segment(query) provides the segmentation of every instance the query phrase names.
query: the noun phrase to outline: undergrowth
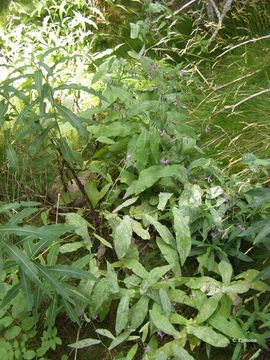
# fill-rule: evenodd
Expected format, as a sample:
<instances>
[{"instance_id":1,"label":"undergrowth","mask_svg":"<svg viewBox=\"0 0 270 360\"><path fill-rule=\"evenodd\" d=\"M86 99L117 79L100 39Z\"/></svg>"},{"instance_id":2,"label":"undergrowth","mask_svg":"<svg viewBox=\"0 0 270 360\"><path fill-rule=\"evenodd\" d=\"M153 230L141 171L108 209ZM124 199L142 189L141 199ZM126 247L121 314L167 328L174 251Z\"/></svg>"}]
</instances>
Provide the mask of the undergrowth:
<instances>
[{"instance_id":1,"label":"undergrowth","mask_svg":"<svg viewBox=\"0 0 270 360\"><path fill-rule=\"evenodd\" d=\"M3 19L0 96L1 155L0 216L0 272L1 276L0 341L4 359L122 359L164 360L169 359L267 359L269 344L269 268L269 219L270 197L269 181L268 66L269 40L267 36L269 13L266 3L252 0L234 4L227 10L217 1L219 10L224 12L224 21L219 28L220 15L212 15L207 2L133 2L130 9L124 1L44 1L25 6L22 2L12 2ZM258 7L262 12L260 19L254 14ZM120 15L125 18L117 31Z\"/></svg>"}]
</instances>

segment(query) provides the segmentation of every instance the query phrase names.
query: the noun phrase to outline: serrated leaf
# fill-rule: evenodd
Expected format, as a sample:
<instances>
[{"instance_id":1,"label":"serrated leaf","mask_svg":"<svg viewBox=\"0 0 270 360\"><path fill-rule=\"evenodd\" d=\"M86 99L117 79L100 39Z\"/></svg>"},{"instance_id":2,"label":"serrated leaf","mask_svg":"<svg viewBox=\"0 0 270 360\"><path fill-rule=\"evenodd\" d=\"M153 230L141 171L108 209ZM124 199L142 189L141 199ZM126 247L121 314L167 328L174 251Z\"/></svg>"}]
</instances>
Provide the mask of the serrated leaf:
<instances>
[{"instance_id":1,"label":"serrated leaf","mask_svg":"<svg viewBox=\"0 0 270 360\"><path fill-rule=\"evenodd\" d=\"M114 240L114 244L115 250L119 259L123 258L126 254L128 250L131 243L132 237L132 227L131 220L129 216L124 216L123 218L117 226L114 232L113 236Z\"/></svg>"}]
</instances>

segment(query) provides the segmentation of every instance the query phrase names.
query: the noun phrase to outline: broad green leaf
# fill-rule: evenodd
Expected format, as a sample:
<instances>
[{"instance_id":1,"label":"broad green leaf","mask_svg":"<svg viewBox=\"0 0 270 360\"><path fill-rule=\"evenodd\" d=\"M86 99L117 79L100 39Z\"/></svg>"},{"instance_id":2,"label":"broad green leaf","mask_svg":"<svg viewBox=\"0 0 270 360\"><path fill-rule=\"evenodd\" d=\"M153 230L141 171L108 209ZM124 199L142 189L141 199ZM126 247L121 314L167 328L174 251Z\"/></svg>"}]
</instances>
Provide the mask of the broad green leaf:
<instances>
[{"instance_id":1,"label":"broad green leaf","mask_svg":"<svg viewBox=\"0 0 270 360\"><path fill-rule=\"evenodd\" d=\"M101 278L96 284L93 290L91 297L91 306L93 310L93 313L96 313L98 309L102 306L102 304L108 300L110 293L108 287L108 282L106 278Z\"/></svg>"},{"instance_id":2,"label":"broad green leaf","mask_svg":"<svg viewBox=\"0 0 270 360\"><path fill-rule=\"evenodd\" d=\"M165 265L167 266L163 266L157 267L152 269L148 275L148 276L147 280L150 285L152 285L159 281L158 280L168 272L171 270L173 265Z\"/></svg>"},{"instance_id":3,"label":"broad green leaf","mask_svg":"<svg viewBox=\"0 0 270 360\"><path fill-rule=\"evenodd\" d=\"M181 315L179 314L173 313L170 319L170 320L172 324L186 325L188 324L188 320Z\"/></svg>"},{"instance_id":4,"label":"broad green leaf","mask_svg":"<svg viewBox=\"0 0 270 360\"><path fill-rule=\"evenodd\" d=\"M156 306L154 306L152 310L149 311L150 317L153 323L157 329L168 335L170 335L176 338L180 338L180 334L173 326L167 317L160 312Z\"/></svg>"},{"instance_id":5,"label":"broad green leaf","mask_svg":"<svg viewBox=\"0 0 270 360\"><path fill-rule=\"evenodd\" d=\"M124 330L127 324L128 320L129 307L129 303L130 299L128 295L126 295L121 298L117 309L116 318L115 331L117 336Z\"/></svg>"},{"instance_id":6,"label":"broad green leaf","mask_svg":"<svg viewBox=\"0 0 270 360\"><path fill-rule=\"evenodd\" d=\"M166 166L162 165L154 165L143 170L140 174L138 180L136 184L135 193L136 196L147 189L151 188L159 179L166 177L175 177L183 181L186 177L186 170L183 166L179 165L170 165Z\"/></svg>"},{"instance_id":7,"label":"broad green leaf","mask_svg":"<svg viewBox=\"0 0 270 360\"><path fill-rule=\"evenodd\" d=\"M131 326L133 329L137 329L143 322L148 312L148 307L149 301L150 299L146 296L142 296L138 301L132 308L130 312L131 314L131 318L130 322Z\"/></svg>"},{"instance_id":8,"label":"broad green leaf","mask_svg":"<svg viewBox=\"0 0 270 360\"><path fill-rule=\"evenodd\" d=\"M216 294L218 295L214 295L209 298L208 297L199 309L199 313L196 318L196 323L198 323L198 324L206 321L216 310L222 295L223 294Z\"/></svg>"},{"instance_id":9,"label":"broad green leaf","mask_svg":"<svg viewBox=\"0 0 270 360\"><path fill-rule=\"evenodd\" d=\"M187 332L197 337L207 343L215 347L227 347L229 343L229 341L225 336L218 333L214 331L211 327L203 326L188 326L187 328Z\"/></svg>"},{"instance_id":10,"label":"broad green leaf","mask_svg":"<svg viewBox=\"0 0 270 360\"><path fill-rule=\"evenodd\" d=\"M16 338L20 333L22 329L21 328L20 326L15 325L11 327L7 330L5 332L4 336L6 340L12 340Z\"/></svg>"},{"instance_id":11,"label":"broad green leaf","mask_svg":"<svg viewBox=\"0 0 270 360\"><path fill-rule=\"evenodd\" d=\"M161 288L159 291L160 301L161 301L162 309L168 318L172 310L172 307L170 299L166 290L167 289Z\"/></svg>"},{"instance_id":12,"label":"broad green leaf","mask_svg":"<svg viewBox=\"0 0 270 360\"><path fill-rule=\"evenodd\" d=\"M231 280L233 270L231 264L228 262L224 260L222 260L218 265L218 267L220 274L222 278L223 283L225 286L229 284Z\"/></svg>"},{"instance_id":13,"label":"broad green leaf","mask_svg":"<svg viewBox=\"0 0 270 360\"><path fill-rule=\"evenodd\" d=\"M228 294L236 294L243 293L247 292L250 288L250 283L244 280L239 280L237 281L231 282L229 285L225 286L222 287L222 290Z\"/></svg>"},{"instance_id":14,"label":"broad green leaf","mask_svg":"<svg viewBox=\"0 0 270 360\"><path fill-rule=\"evenodd\" d=\"M135 147L134 159L136 163L136 167L137 167L139 173L144 169L148 161L148 144L149 138L147 129L143 129L137 139Z\"/></svg>"},{"instance_id":15,"label":"broad green leaf","mask_svg":"<svg viewBox=\"0 0 270 360\"><path fill-rule=\"evenodd\" d=\"M168 193L164 192L166 193L161 192L160 194L159 192L159 199L158 208L157 206L158 210L164 211L162 210L164 210L169 199L171 198L173 194L172 193Z\"/></svg>"},{"instance_id":16,"label":"broad green leaf","mask_svg":"<svg viewBox=\"0 0 270 360\"><path fill-rule=\"evenodd\" d=\"M145 219L152 225L153 225L163 240L164 242L174 247L175 247L175 240L172 234L168 228L153 217L147 214L144 215Z\"/></svg>"},{"instance_id":17,"label":"broad green leaf","mask_svg":"<svg viewBox=\"0 0 270 360\"><path fill-rule=\"evenodd\" d=\"M182 211L176 208L173 208L174 226L176 237L176 246L181 262L182 267L190 253L191 247L191 237L189 223L189 217L187 216L183 216L183 215Z\"/></svg>"},{"instance_id":18,"label":"broad green leaf","mask_svg":"<svg viewBox=\"0 0 270 360\"><path fill-rule=\"evenodd\" d=\"M76 234L82 237L82 238L87 244L92 245L91 242L90 237L88 232L88 228L94 229L92 225L80 215L77 213L69 213L65 214L67 224L72 226L73 227Z\"/></svg>"},{"instance_id":19,"label":"broad green leaf","mask_svg":"<svg viewBox=\"0 0 270 360\"><path fill-rule=\"evenodd\" d=\"M117 226L114 232L113 236L114 240L114 244L115 250L119 259L123 258L126 254L128 250L131 243L132 237L132 225L131 220L129 216L124 216L123 218Z\"/></svg>"},{"instance_id":20,"label":"broad green leaf","mask_svg":"<svg viewBox=\"0 0 270 360\"><path fill-rule=\"evenodd\" d=\"M265 242L269 240L270 229L270 225L269 223L265 225L260 231L257 235L254 241L253 240L253 244L257 244L261 242Z\"/></svg>"},{"instance_id":21,"label":"broad green leaf","mask_svg":"<svg viewBox=\"0 0 270 360\"><path fill-rule=\"evenodd\" d=\"M123 266L133 271L133 273L137 275L143 279L147 279L149 274L143 266L138 260L134 259L125 259L121 262L125 265Z\"/></svg>"},{"instance_id":22,"label":"broad green leaf","mask_svg":"<svg viewBox=\"0 0 270 360\"><path fill-rule=\"evenodd\" d=\"M214 187L210 187L207 192L207 197L210 199L214 199L223 194L224 193L223 189L219 186L212 186Z\"/></svg>"},{"instance_id":23,"label":"broad green leaf","mask_svg":"<svg viewBox=\"0 0 270 360\"><path fill-rule=\"evenodd\" d=\"M166 244L160 237L157 237L156 242L161 252L165 259L168 263L169 264L173 265L172 269L176 277L177 276L181 276L181 272L180 263L179 257L177 251L173 249L170 245Z\"/></svg>"},{"instance_id":24,"label":"broad green leaf","mask_svg":"<svg viewBox=\"0 0 270 360\"><path fill-rule=\"evenodd\" d=\"M118 282L117 275L113 268L111 264L107 261L107 278L109 289L112 294L115 294L119 292L119 287Z\"/></svg>"},{"instance_id":25,"label":"broad green leaf","mask_svg":"<svg viewBox=\"0 0 270 360\"><path fill-rule=\"evenodd\" d=\"M74 343L67 345L70 347L76 349L80 349L92 346L101 343L101 341L97 339L88 338L86 339L80 340Z\"/></svg>"},{"instance_id":26,"label":"broad green leaf","mask_svg":"<svg viewBox=\"0 0 270 360\"><path fill-rule=\"evenodd\" d=\"M212 315L210 319L208 319L208 323L214 328L226 335L232 338L244 338L246 337L243 332L239 325L235 320L231 318L227 319L220 314L218 313L213 315Z\"/></svg>"}]
</instances>

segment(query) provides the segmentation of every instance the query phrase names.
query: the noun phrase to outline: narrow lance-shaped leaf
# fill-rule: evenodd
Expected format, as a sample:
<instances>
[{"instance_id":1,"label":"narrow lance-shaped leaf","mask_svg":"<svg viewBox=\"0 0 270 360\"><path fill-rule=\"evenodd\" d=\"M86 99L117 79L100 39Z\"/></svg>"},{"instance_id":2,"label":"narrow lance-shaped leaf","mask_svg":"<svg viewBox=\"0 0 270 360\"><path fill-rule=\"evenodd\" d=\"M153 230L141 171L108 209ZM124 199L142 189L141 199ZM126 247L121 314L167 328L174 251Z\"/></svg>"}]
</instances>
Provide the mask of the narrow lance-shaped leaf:
<instances>
[{"instance_id":1,"label":"narrow lance-shaped leaf","mask_svg":"<svg viewBox=\"0 0 270 360\"><path fill-rule=\"evenodd\" d=\"M113 236L114 238L114 242L115 250L119 259L123 258L126 254L128 250L131 243L132 235L132 225L131 220L129 216L124 216L123 220L120 221L116 228Z\"/></svg>"},{"instance_id":2,"label":"narrow lance-shaped leaf","mask_svg":"<svg viewBox=\"0 0 270 360\"><path fill-rule=\"evenodd\" d=\"M117 310L116 317L116 323L115 327L116 335L119 335L123 329L125 329L126 326L128 321L129 305L129 301L130 299L128 295L124 295L120 300Z\"/></svg>"},{"instance_id":3,"label":"narrow lance-shaped leaf","mask_svg":"<svg viewBox=\"0 0 270 360\"><path fill-rule=\"evenodd\" d=\"M82 119L81 119L70 110L64 106L57 104L56 103L56 107L65 120L68 120L72 126L76 129L81 136L86 137L87 137L88 133L84 127L82 123Z\"/></svg>"},{"instance_id":4,"label":"narrow lance-shaped leaf","mask_svg":"<svg viewBox=\"0 0 270 360\"><path fill-rule=\"evenodd\" d=\"M173 207L174 227L176 235L176 242L177 250L179 254L182 267L190 253L191 247L191 237L189 225L189 217L187 216L183 216L183 214L180 209L174 208Z\"/></svg>"}]
</instances>

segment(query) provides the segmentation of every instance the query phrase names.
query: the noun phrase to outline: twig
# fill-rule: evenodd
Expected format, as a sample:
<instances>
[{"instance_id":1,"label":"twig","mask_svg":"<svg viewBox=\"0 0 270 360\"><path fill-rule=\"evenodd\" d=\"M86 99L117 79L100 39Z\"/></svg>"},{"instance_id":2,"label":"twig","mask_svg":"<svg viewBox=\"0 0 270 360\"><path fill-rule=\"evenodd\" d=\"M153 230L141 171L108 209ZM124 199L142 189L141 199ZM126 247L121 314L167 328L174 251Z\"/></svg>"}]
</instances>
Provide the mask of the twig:
<instances>
[{"instance_id":1,"label":"twig","mask_svg":"<svg viewBox=\"0 0 270 360\"><path fill-rule=\"evenodd\" d=\"M174 12L174 15L176 15L186 8L187 7L196 1L197 0L192 0L190 1L184 5L179 9Z\"/></svg>"},{"instance_id":2,"label":"twig","mask_svg":"<svg viewBox=\"0 0 270 360\"><path fill-rule=\"evenodd\" d=\"M80 333L81 329L81 326L79 326L76 337L76 342L80 341L79 340ZM75 348L74 359L75 360L77 360L78 348Z\"/></svg>"},{"instance_id":3,"label":"twig","mask_svg":"<svg viewBox=\"0 0 270 360\"><path fill-rule=\"evenodd\" d=\"M61 194L59 193L57 194L57 198L56 213L56 218L55 222L57 225L58 221L59 209L60 198Z\"/></svg>"},{"instance_id":4,"label":"twig","mask_svg":"<svg viewBox=\"0 0 270 360\"><path fill-rule=\"evenodd\" d=\"M217 59L223 56L227 53L243 45L250 43L255 43L255 42L269 38L270 38L270 34L268 35L266 35L258 38L254 38L249 40L247 40L228 49L219 55L218 54Z\"/></svg>"},{"instance_id":5,"label":"twig","mask_svg":"<svg viewBox=\"0 0 270 360\"><path fill-rule=\"evenodd\" d=\"M224 19L227 13L231 8L231 7L233 0L227 0L225 4L224 5L222 13L219 11L217 6L214 1L215 0L209 0L218 18L218 23L216 29L212 35L209 41L208 45L210 45L217 35L222 26L223 22Z\"/></svg>"},{"instance_id":6,"label":"twig","mask_svg":"<svg viewBox=\"0 0 270 360\"><path fill-rule=\"evenodd\" d=\"M232 105L228 105L223 108L225 109L231 109L233 113L235 109L236 108L246 102L253 98L268 92L270 92L270 88L266 89L265 89L259 92L253 94L243 99L237 103Z\"/></svg>"}]
</instances>

